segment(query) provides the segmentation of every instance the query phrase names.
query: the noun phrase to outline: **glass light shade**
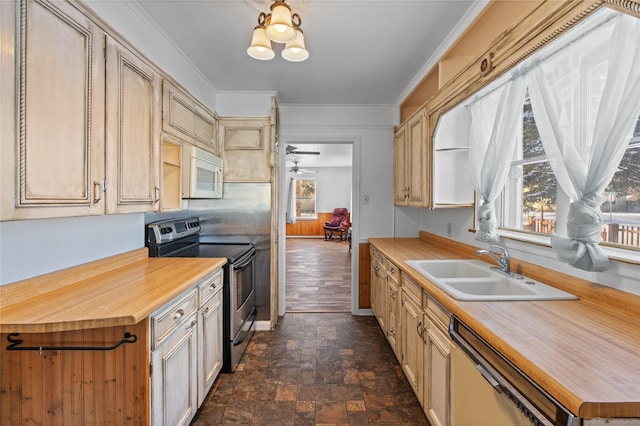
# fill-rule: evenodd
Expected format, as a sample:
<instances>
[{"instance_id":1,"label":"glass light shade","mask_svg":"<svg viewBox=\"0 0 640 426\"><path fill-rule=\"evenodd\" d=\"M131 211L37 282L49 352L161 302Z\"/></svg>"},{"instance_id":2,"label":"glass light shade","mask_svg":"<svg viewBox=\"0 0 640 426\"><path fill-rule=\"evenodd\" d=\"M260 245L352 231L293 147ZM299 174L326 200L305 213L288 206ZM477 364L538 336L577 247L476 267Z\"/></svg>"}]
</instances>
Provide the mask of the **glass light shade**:
<instances>
[{"instance_id":1,"label":"glass light shade","mask_svg":"<svg viewBox=\"0 0 640 426\"><path fill-rule=\"evenodd\" d=\"M270 22L266 29L267 37L273 41L280 43L285 43L291 41L296 37L296 33L292 26L292 16L291 11L287 4L282 2L277 2L272 5Z\"/></svg>"},{"instance_id":2,"label":"glass light shade","mask_svg":"<svg viewBox=\"0 0 640 426\"><path fill-rule=\"evenodd\" d=\"M266 35L265 28L264 26L257 26L254 30L251 44L247 51L248 55L255 59L262 60L269 60L273 58L275 54L271 47L271 42Z\"/></svg>"},{"instance_id":3,"label":"glass light shade","mask_svg":"<svg viewBox=\"0 0 640 426\"><path fill-rule=\"evenodd\" d=\"M294 62L301 62L305 60L309 57L309 52L305 49L304 38L302 31L296 29L295 31L297 35L295 39L287 43L281 54L283 58L289 61Z\"/></svg>"}]
</instances>

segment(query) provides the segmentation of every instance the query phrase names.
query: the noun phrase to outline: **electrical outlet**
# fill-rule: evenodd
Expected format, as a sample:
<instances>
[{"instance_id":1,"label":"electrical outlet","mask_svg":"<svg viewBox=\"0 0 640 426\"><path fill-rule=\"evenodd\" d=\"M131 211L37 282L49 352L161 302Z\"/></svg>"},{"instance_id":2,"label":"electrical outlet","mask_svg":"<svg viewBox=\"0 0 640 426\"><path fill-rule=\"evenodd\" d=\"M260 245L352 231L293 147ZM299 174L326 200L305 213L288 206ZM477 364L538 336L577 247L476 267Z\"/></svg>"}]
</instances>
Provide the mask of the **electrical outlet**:
<instances>
[{"instance_id":1,"label":"electrical outlet","mask_svg":"<svg viewBox=\"0 0 640 426\"><path fill-rule=\"evenodd\" d=\"M447 223L447 236L450 237L452 236L452 223Z\"/></svg>"}]
</instances>

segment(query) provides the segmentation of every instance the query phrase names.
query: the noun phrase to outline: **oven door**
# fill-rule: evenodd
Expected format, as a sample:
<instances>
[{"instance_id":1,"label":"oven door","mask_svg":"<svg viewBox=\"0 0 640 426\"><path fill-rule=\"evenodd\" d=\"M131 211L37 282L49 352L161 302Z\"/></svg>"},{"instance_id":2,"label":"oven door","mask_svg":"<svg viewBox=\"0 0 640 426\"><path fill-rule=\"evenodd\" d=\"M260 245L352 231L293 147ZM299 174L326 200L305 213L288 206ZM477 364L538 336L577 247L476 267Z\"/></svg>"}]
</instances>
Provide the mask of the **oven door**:
<instances>
[{"instance_id":1,"label":"oven door","mask_svg":"<svg viewBox=\"0 0 640 426\"><path fill-rule=\"evenodd\" d=\"M251 315L255 309L256 303L255 276L255 270L254 261L257 255L257 251L253 249L236 262L231 265L230 272L230 303L231 325L231 335L234 341L243 337L237 335L244 328L243 325Z\"/></svg>"}]
</instances>

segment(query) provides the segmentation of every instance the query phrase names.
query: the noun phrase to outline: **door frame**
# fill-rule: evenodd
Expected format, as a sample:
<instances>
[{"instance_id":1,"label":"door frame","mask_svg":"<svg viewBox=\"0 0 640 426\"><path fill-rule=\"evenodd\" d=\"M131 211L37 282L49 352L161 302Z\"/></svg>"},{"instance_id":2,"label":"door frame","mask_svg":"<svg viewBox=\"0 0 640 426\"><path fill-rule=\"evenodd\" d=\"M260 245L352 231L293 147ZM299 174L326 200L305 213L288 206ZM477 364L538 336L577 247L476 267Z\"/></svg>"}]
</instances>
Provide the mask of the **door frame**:
<instances>
[{"instance_id":1,"label":"door frame","mask_svg":"<svg viewBox=\"0 0 640 426\"><path fill-rule=\"evenodd\" d=\"M351 272L351 313L359 316L359 270L358 266L359 252L360 210L360 187L359 183L360 169L360 149L361 142L359 136L341 137L296 137L289 140L283 138L279 142L280 147L290 144L296 145L315 144L347 144L352 145L352 177L351 181L352 199L351 213L352 231ZM281 172L278 184L280 188L279 197L278 240L285 243L278 244L278 261L279 267L278 290L278 316L284 316L286 312L285 298L286 288L286 214L287 192L286 173ZM286 150L280 148L278 162L281 171L286 169Z\"/></svg>"}]
</instances>

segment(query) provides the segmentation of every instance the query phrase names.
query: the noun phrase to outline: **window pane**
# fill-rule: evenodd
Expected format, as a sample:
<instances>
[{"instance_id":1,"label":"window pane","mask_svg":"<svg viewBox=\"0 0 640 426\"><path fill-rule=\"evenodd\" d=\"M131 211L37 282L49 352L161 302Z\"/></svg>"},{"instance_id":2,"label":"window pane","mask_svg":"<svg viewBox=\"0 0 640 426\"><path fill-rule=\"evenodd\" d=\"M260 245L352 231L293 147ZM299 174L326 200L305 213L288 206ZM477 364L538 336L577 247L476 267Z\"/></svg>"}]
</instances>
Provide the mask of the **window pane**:
<instances>
[{"instance_id":1,"label":"window pane","mask_svg":"<svg viewBox=\"0 0 640 426\"><path fill-rule=\"evenodd\" d=\"M640 247L640 145L636 145L627 149L615 175L606 190L607 200L601 206L604 225L601 234L601 241L625 246ZM640 121L636 131L640 128Z\"/></svg>"},{"instance_id":2,"label":"window pane","mask_svg":"<svg viewBox=\"0 0 640 426\"><path fill-rule=\"evenodd\" d=\"M556 217L557 181L547 160L536 164L527 164L523 165L522 187L522 201L523 229L533 232L549 234L555 233Z\"/></svg>"},{"instance_id":3,"label":"window pane","mask_svg":"<svg viewBox=\"0 0 640 426\"><path fill-rule=\"evenodd\" d=\"M544 156L545 154L540 136L536 124L532 109L530 100L527 93L524 105L523 112L523 142L522 159L526 160L537 157Z\"/></svg>"},{"instance_id":4,"label":"window pane","mask_svg":"<svg viewBox=\"0 0 640 426\"><path fill-rule=\"evenodd\" d=\"M296 216L300 218L309 217L316 217L316 183L315 179L296 179Z\"/></svg>"}]
</instances>

